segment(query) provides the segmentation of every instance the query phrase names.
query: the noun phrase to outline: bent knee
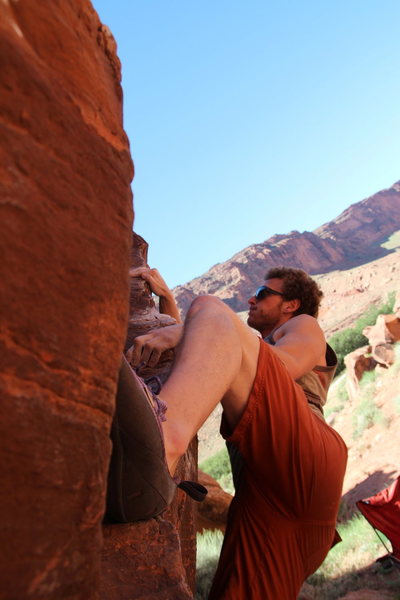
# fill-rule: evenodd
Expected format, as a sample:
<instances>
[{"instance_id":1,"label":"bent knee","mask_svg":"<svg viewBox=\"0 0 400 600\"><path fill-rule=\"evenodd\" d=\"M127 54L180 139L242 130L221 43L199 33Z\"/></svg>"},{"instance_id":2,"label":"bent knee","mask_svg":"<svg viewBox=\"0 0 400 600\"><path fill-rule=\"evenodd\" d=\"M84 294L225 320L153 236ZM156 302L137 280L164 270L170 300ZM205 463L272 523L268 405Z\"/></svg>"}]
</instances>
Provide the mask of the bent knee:
<instances>
[{"instance_id":1,"label":"bent knee","mask_svg":"<svg viewBox=\"0 0 400 600\"><path fill-rule=\"evenodd\" d=\"M194 315L201 310L206 309L222 310L223 311L229 310L227 306L223 301L216 297L211 295L202 295L194 299L190 307L188 312L188 316Z\"/></svg>"}]
</instances>

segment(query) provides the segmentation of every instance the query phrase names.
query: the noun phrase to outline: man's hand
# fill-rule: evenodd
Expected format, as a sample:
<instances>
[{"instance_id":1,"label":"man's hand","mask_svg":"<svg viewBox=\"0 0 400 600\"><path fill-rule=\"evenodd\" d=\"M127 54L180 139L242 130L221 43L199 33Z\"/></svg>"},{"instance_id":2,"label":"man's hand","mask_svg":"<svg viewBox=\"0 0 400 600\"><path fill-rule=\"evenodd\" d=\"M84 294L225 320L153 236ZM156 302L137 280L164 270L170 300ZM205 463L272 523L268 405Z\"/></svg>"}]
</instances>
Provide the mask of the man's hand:
<instances>
[{"instance_id":1,"label":"man's hand","mask_svg":"<svg viewBox=\"0 0 400 600\"><path fill-rule=\"evenodd\" d=\"M160 298L159 309L161 313L169 315L175 319L177 323L181 323L180 315L173 294L160 274L157 269L153 269L146 267L138 267L140 268L131 269L129 272L130 277L140 277L148 283L151 291Z\"/></svg>"},{"instance_id":2,"label":"man's hand","mask_svg":"<svg viewBox=\"0 0 400 600\"><path fill-rule=\"evenodd\" d=\"M129 273L130 277L140 277L146 281L149 284L151 291L159 297L163 297L167 296L171 293L166 283L160 274L157 269L153 269L146 267L139 267L134 269L130 269Z\"/></svg>"},{"instance_id":3,"label":"man's hand","mask_svg":"<svg viewBox=\"0 0 400 600\"><path fill-rule=\"evenodd\" d=\"M128 361L133 367L142 366L154 367L158 362L162 353L166 350L176 347L182 337L183 325L176 324L153 330L146 334L135 338L133 345L126 353L126 357Z\"/></svg>"}]
</instances>

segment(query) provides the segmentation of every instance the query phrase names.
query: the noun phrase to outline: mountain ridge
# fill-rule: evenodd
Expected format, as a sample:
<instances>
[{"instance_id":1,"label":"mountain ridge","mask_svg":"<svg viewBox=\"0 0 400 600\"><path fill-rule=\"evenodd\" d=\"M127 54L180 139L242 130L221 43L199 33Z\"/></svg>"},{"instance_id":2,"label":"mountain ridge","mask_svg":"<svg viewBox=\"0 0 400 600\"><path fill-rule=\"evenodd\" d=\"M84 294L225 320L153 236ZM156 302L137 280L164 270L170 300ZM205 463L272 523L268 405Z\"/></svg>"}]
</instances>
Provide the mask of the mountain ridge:
<instances>
[{"instance_id":1,"label":"mountain ridge","mask_svg":"<svg viewBox=\"0 0 400 600\"><path fill-rule=\"evenodd\" d=\"M322 275L336 270L349 269L383 257L393 252L381 245L388 237L400 229L400 180L391 186L351 205L335 218L312 231L301 232L294 230L286 234L275 234L263 242L250 245L234 254L231 258L210 268L207 272L183 285L175 287L173 291L178 305L182 312L186 312L191 302L197 295L210 294L217 296L237 312L245 310L248 298L263 279L269 267L284 265L301 268L314 275Z\"/></svg>"}]
</instances>

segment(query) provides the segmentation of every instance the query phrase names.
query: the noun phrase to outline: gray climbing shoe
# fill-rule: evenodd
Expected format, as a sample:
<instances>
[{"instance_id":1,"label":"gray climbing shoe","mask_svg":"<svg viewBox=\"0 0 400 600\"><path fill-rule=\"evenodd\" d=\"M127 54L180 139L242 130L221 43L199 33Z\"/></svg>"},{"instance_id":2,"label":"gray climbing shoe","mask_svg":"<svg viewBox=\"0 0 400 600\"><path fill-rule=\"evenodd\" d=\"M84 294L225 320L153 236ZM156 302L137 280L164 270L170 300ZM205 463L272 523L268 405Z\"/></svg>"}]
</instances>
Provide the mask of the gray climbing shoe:
<instances>
[{"instance_id":1,"label":"gray climbing shoe","mask_svg":"<svg viewBox=\"0 0 400 600\"><path fill-rule=\"evenodd\" d=\"M195 500L202 501L207 493L206 489L196 482L180 481L171 477L165 459L165 452L161 422L165 417L166 406L146 385L131 368L123 356L120 370L116 401L116 408L111 431L113 447L108 476L107 503L105 517L107 521L125 523L148 519L162 513L171 503L178 485Z\"/></svg>"}]
</instances>

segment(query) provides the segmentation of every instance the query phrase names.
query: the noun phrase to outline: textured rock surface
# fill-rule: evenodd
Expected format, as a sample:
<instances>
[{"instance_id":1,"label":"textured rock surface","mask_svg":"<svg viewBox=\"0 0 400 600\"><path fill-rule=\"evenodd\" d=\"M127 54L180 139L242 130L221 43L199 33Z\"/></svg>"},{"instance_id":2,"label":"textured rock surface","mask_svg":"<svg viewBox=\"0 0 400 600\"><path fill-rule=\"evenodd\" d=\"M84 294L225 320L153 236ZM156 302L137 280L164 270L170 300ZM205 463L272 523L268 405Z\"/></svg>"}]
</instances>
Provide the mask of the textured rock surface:
<instances>
[{"instance_id":1,"label":"textured rock surface","mask_svg":"<svg viewBox=\"0 0 400 600\"><path fill-rule=\"evenodd\" d=\"M372 348L378 345L385 344L392 344L400 340L400 318L393 314L387 315L383 314L378 316L375 324L364 329L363 334L367 337Z\"/></svg>"},{"instance_id":2,"label":"textured rock surface","mask_svg":"<svg viewBox=\"0 0 400 600\"><path fill-rule=\"evenodd\" d=\"M370 346L364 346L359 348L345 356L344 360L347 371L347 388L350 399L354 398L359 389L359 383L364 373L364 372L374 370L377 364L376 360L371 356L369 354L371 350Z\"/></svg>"},{"instance_id":3,"label":"textured rock surface","mask_svg":"<svg viewBox=\"0 0 400 600\"><path fill-rule=\"evenodd\" d=\"M334 220L311 232L303 232L293 231L285 235L276 235L261 243L252 245L234 255L230 260L214 266L205 274L174 290L180 308L185 312L194 296L201 294L212 294L222 299L236 311L246 310L247 300L263 279L269 267L283 264L301 268L313 274L321 274L337 269L343 269L371 261L388 253L388 250L378 245L400 228L400 181L391 187L351 206Z\"/></svg>"},{"instance_id":4,"label":"textured rock surface","mask_svg":"<svg viewBox=\"0 0 400 600\"><path fill-rule=\"evenodd\" d=\"M101 597L105 600L128 600L150 598L168 599L173 598L181 599L191 598L195 583L196 542L195 509L194 502L180 490L178 490L170 508L158 520L152 519L141 523L105 526L105 537L106 543L103 555ZM127 338L125 348L129 348L137 335L143 334L155 328L174 324L175 320L169 316L160 314L156 308L148 285L142 278L132 278L130 286L130 309ZM197 440L194 440L178 466L176 475L182 479L197 480ZM156 376L165 381L171 369L174 356L174 351L166 351L155 368L142 368L138 373L144 378ZM131 255L131 268L146 266L148 245L140 236L134 234Z\"/></svg>"},{"instance_id":5,"label":"textured rock surface","mask_svg":"<svg viewBox=\"0 0 400 600\"><path fill-rule=\"evenodd\" d=\"M102 569L103 573L102 597L109 600L190 600L194 597L185 580L184 573L181 567L181 549L177 532L173 524L162 518L128 525L113 525L104 527L104 543Z\"/></svg>"},{"instance_id":6,"label":"textured rock surface","mask_svg":"<svg viewBox=\"0 0 400 600\"><path fill-rule=\"evenodd\" d=\"M3 549L0 579L1 597L10 600L23 598L88 600L97 598L102 518L110 446L108 436L114 402L115 386L127 323L129 250L131 241L132 201L130 186L133 170L127 139L123 131L119 64L112 37L99 21L89 2L82 0L43 2L27 0L19 2L2 2L0 24L0 212L1 280L0 387L2 414L0 427L1 447L1 477L0 504L3 521L0 542Z\"/></svg>"},{"instance_id":7,"label":"textured rock surface","mask_svg":"<svg viewBox=\"0 0 400 600\"><path fill-rule=\"evenodd\" d=\"M203 502L196 505L196 515L197 531L219 529L224 532L225 530L229 507L232 500L232 495L224 491L217 481L210 476L199 469L198 474L198 481L207 488L208 492L206 499Z\"/></svg>"}]
</instances>

